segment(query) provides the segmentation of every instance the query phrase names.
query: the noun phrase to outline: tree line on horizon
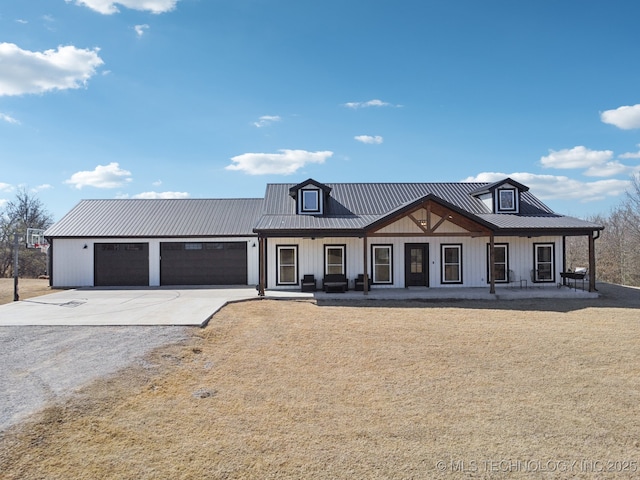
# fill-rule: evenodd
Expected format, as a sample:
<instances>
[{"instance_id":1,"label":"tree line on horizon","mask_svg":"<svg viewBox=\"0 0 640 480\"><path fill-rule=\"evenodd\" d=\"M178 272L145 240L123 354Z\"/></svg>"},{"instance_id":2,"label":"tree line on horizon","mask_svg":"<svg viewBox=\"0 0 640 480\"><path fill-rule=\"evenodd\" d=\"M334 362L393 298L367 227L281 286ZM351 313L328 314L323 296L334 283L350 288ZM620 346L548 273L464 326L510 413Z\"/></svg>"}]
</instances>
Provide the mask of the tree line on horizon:
<instances>
[{"instance_id":1,"label":"tree line on horizon","mask_svg":"<svg viewBox=\"0 0 640 480\"><path fill-rule=\"evenodd\" d=\"M596 257L596 279L599 281L630 286L640 286L640 173L632 177L631 187L627 190L624 200L607 215L600 214L589 216L587 220L602 225L604 229L595 243ZM567 242L567 268L583 267L588 265L588 239L584 237L568 237Z\"/></svg>"}]
</instances>

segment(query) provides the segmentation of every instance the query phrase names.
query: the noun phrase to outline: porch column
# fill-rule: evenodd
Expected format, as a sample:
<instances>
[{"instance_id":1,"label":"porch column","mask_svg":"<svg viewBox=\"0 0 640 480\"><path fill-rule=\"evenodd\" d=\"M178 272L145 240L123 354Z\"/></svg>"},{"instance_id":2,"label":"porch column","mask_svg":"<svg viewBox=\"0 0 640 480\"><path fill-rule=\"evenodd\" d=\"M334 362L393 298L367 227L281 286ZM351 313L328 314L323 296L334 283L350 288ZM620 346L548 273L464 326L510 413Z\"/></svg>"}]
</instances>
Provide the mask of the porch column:
<instances>
[{"instance_id":1,"label":"porch column","mask_svg":"<svg viewBox=\"0 0 640 480\"><path fill-rule=\"evenodd\" d=\"M597 291L596 286L596 273L595 250L595 238L592 231L588 238L588 245L589 265L588 269L589 283L589 292Z\"/></svg>"},{"instance_id":2,"label":"porch column","mask_svg":"<svg viewBox=\"0 0 640 480\"><path fill-rule=\"evenodd\" d=\"M266 240L263 236L259 236L259 275L258 296L265 297L266 273L266 254L265 256L266 248Z\"/></svg>"},{"instance_id":3,"label":"porch column","mask_svg":"<svg viewBox=\"0 0 640 480\"><path fill-rule=\"evenodd\" d=\"M368 260L367 237L366 234L363 237L363 271L364 277L363 294L368 296L368 287L369 283L368 278L368 267L367 269Z\"/></svg>"},{"instance_id":4,"label":"porch column","mask_svg":"<svg viewBox=\"0 0 640 480\"><path fill-rule=\"evenodd\" d=\"M490 291L491 294L495 294L495 252L494 250L495 246L495 242L494 235L493 232L490 236L489 257Z\"/></svg>"}]
</instances>

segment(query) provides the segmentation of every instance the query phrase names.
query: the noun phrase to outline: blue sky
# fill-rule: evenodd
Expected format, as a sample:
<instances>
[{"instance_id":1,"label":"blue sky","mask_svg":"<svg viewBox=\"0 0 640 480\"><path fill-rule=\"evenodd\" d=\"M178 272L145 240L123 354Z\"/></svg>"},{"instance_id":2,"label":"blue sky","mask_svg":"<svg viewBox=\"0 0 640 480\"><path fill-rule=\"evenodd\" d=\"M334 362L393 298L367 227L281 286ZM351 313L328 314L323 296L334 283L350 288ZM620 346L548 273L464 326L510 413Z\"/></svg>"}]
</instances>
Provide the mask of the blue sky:
<instances>
[{"instance_id":1,"label":"blue sky","mask_svg":"<svg viewBox=\"0 0 640 480\"><path fill-rule=\"evenodd\" d=\"M0 204L13 198L20 187L35 193L57 220L83 198L214 198L263 196L266 182L299 182L310 177L322 182L423 182L494 181L509 176L524 184L557 212L581 217L607 212L622 201L631 176L640 172L640 65L638 61L640 1L571 0L122 0L2 0L0 14Z\"/></svg>"}]
</instances>

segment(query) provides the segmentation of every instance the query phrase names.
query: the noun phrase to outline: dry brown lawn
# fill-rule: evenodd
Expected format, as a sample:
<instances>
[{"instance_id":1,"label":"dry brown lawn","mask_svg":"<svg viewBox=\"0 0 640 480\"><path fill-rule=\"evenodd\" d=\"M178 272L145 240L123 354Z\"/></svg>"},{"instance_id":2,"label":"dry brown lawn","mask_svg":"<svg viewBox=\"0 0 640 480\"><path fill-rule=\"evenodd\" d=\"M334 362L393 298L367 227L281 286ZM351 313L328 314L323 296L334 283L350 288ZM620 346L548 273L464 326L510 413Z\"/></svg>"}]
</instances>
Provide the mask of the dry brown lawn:
<instances>
[{"instance_id":1,"label":"dry brown lawn","mask_svg":"<svg viewBox=\"0 0 640 480\"><path fill-rule=\"evenodd\" d=\"M26 279L20 278L18 282L18 291L20 299L24 299L31 298L54 292L49 286L49 280L45 279ZM12 302L14 298L14 278L0 278L0 305Z\"/></svg>"},{"instance_id":2,"label":"dry brown lawn","mask_svg":"<svg viewBox=\"0 0 640 480\"><path fill-rule=\"evenodd\" d=\"M638 291L629 291L627 302L606 298L595 301L518 301L508 302L317 304L311 302L255 301L227 306L187 342L154 352L147 366L132 368L88 386L66 404L54 406L0 437L0 476L5 479L175 479L294 478L334 479L409 478L640 478L640 323Z\"/></svg>"}]
</instances>

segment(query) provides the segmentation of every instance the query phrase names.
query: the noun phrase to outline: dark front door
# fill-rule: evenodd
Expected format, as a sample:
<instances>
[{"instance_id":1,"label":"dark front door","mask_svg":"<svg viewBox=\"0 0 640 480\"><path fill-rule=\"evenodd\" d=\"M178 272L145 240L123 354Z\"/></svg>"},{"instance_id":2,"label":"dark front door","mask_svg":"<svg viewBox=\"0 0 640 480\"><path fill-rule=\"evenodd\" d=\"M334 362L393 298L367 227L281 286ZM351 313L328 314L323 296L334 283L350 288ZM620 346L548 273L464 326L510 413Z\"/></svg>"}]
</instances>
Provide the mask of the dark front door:
<instances>
[{"instance_id":1,"label":"dark front door","mask_svg":"<svg viewBox=\"0 0 640 480\"><path fill-rule=\"evenodd\" d=\"M429 286L428 275L428 244L420 243L422 244L405 244L405 286Z\"/></svg>"}]
</instances>

